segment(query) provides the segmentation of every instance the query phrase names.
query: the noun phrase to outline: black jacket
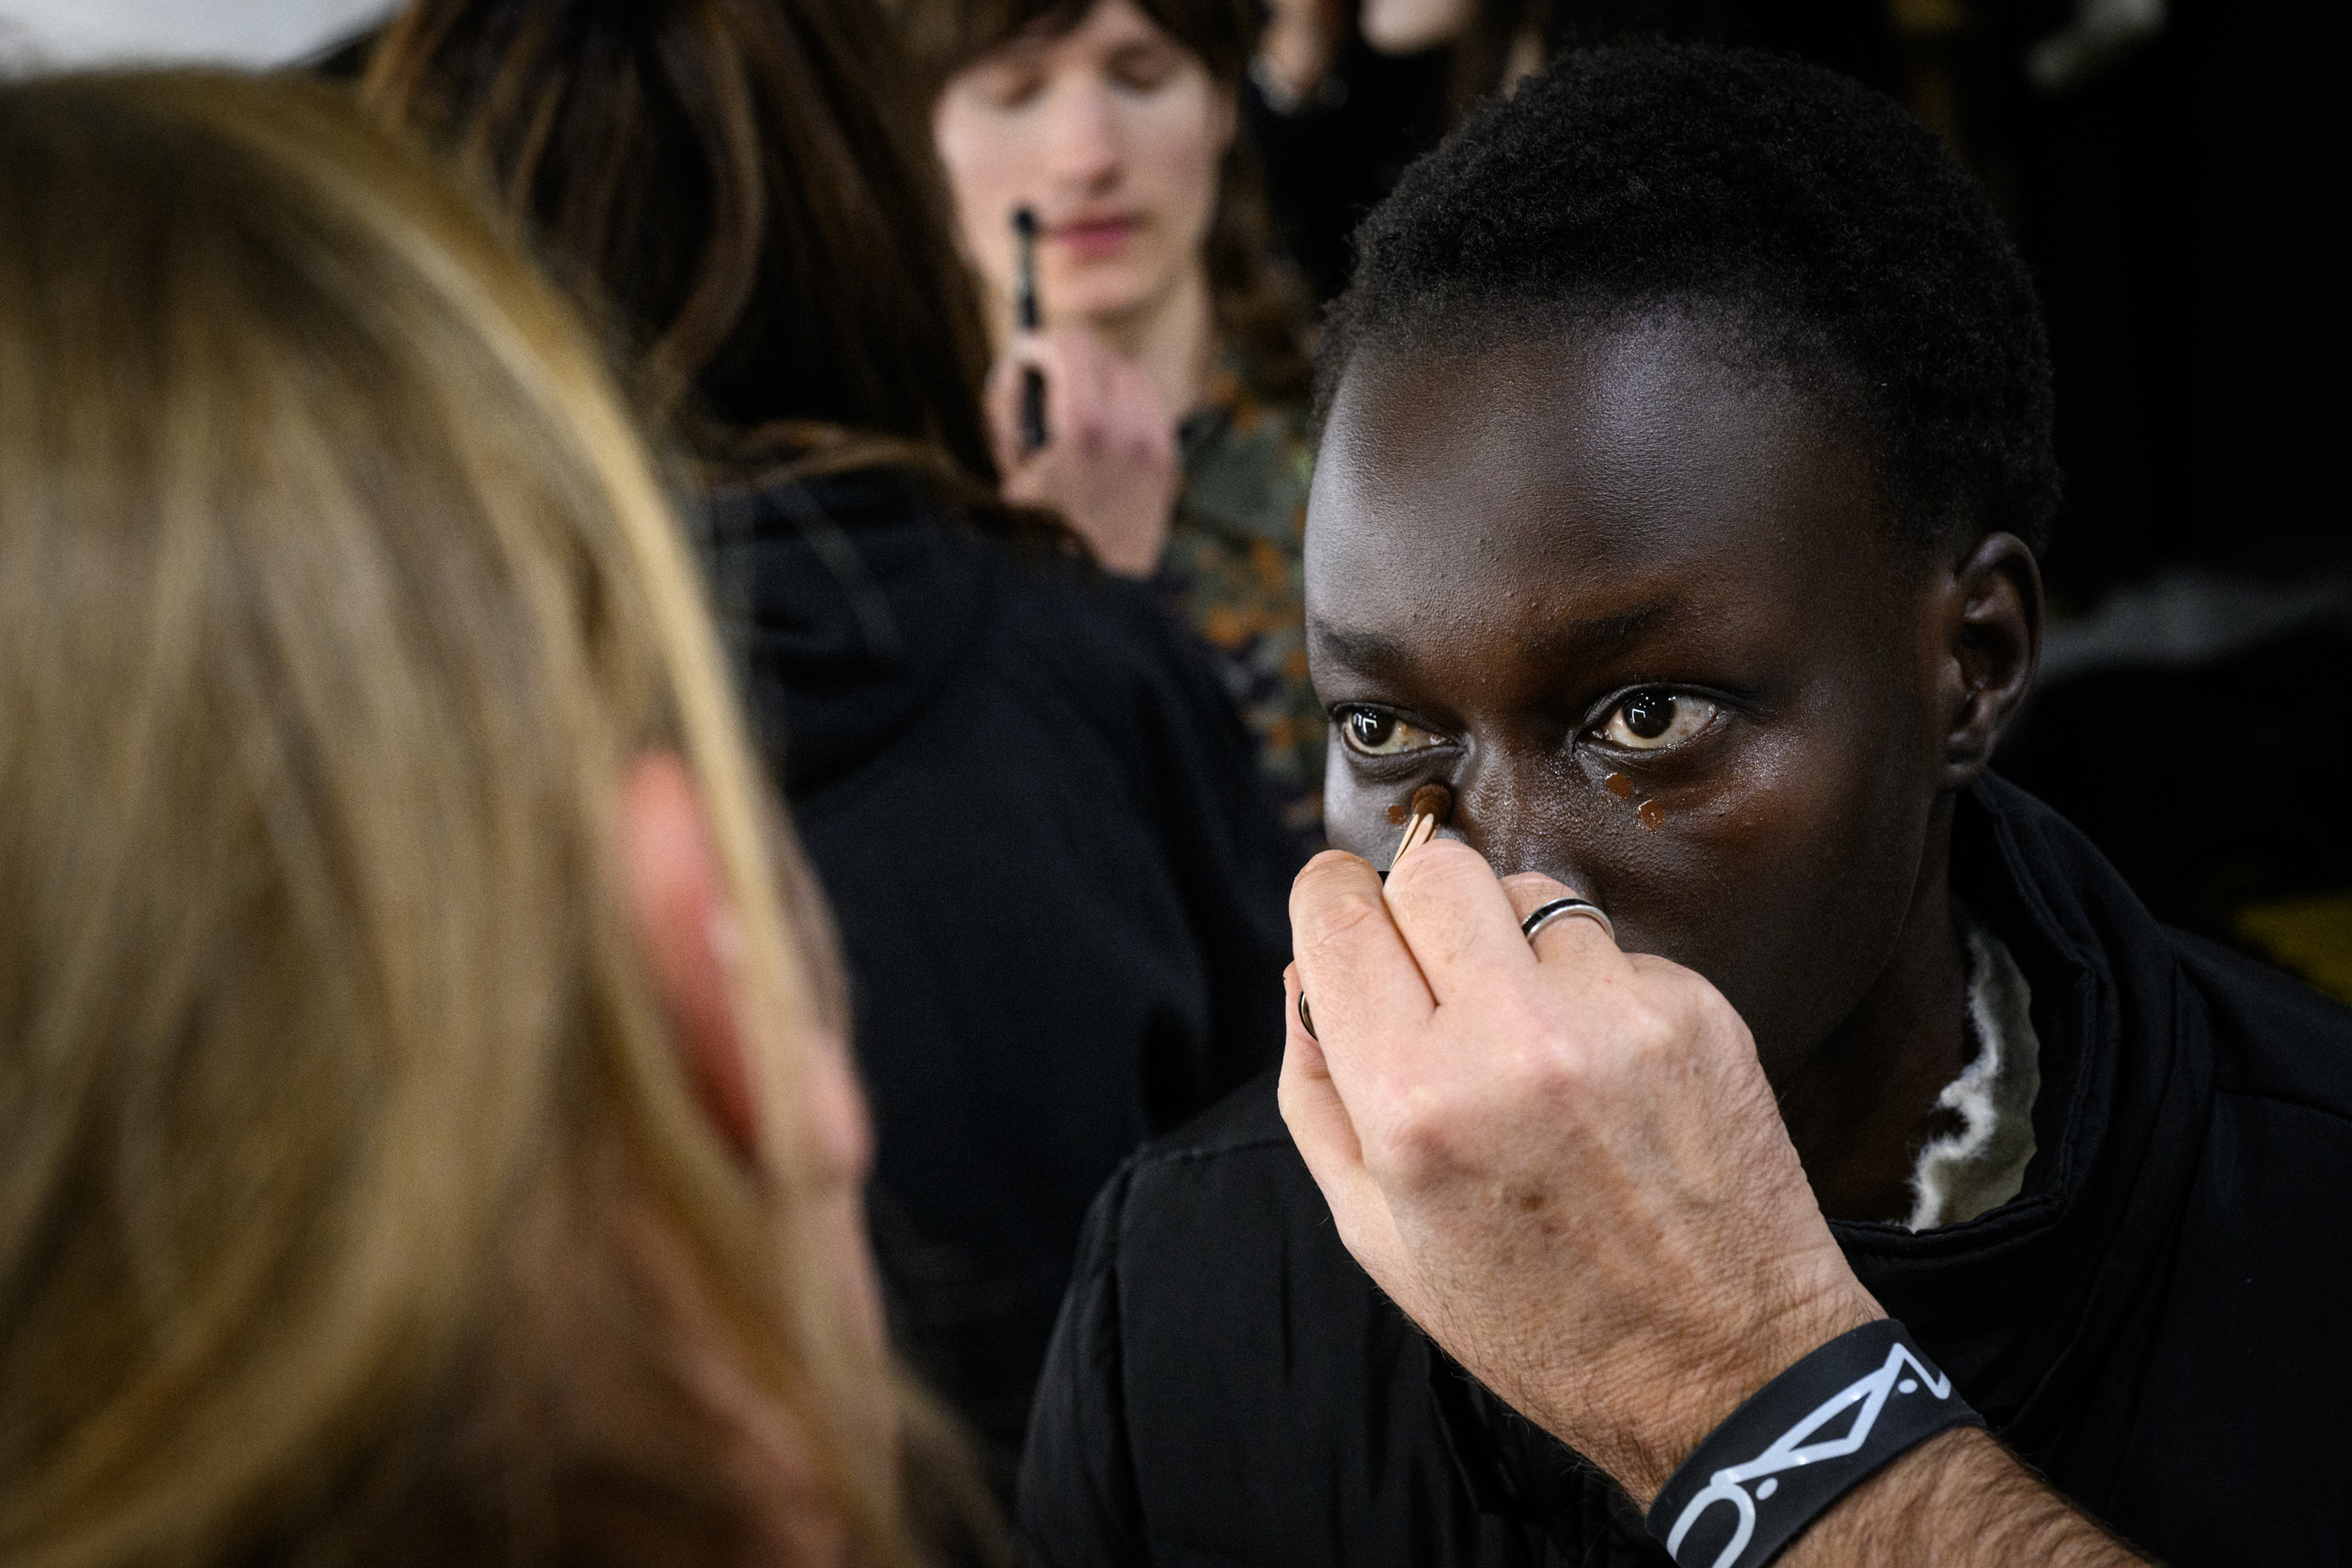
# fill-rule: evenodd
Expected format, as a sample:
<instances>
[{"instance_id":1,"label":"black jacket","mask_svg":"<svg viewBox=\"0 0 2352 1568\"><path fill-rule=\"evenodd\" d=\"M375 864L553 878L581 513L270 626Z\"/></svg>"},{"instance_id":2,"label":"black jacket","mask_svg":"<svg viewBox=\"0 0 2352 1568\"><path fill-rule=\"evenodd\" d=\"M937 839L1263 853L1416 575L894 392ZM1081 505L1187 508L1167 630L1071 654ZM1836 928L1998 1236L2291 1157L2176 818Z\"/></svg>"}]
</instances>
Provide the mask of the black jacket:
<instances>
[{"instance_id":1,"label":"black jacket","mask_svg":"<svg viewBox=\"0 0 2352 1568\"><path fill-rule=\"evenodd\" d=\"M760 736L837 918L853 989L856 1049L880 1134L872 1224L898 1330L920 1365L1009 1456L1018 1440L1089 1200L1123 1158L1254 1075L1279 1054L1292 853L1259 783L1250 743L1221 688L1146 590L1050 555L1022 560L938 508L912 474L887 470L721 499L710 524L720 616L734 636Z\"/></svg>"},{"instance_id":2,"label":"black jacket","mask_svg":"<svg viewBox=\"0 0 2352 1568\"><path fill-rule=\"evenodd\" d=\"M1988 781L1962 803L1953 850L1956 890L2010 947L2031 984L2042 1067L2035 1156L2020 1197L1974 1221L1915 1235L1889 1224L1832 1227L1861 1279L1951 1374L1997 1433L2072 1497L2171 1563L2343 1564L2352 1541L2352 1010L2222 950L2157 927L2084 839L2021 791ZM1262 1083L1127 1165L1099 1200L1041 1391L1021 1487L1024 1528L1042 1564L1482 1565L1665 1562L1620 1493L1445 1363L1353 1264Z\"/></svg>"}]
</instances>

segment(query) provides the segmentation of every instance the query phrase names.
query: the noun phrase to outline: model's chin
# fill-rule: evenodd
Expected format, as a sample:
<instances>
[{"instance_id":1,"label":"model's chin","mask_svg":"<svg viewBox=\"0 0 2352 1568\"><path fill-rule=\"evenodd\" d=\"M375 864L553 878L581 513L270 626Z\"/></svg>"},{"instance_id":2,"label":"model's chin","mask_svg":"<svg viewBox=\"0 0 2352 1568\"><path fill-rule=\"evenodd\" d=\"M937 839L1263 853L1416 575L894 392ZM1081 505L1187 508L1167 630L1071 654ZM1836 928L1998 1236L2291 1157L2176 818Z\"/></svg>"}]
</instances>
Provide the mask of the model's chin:
<instances>
[{"instance_id":1,"label":"model's chin","mask_svg":"<svg viewBox=\"0 0 2352 1568\"><path fill-rule=\"evenodd\" d=\"M1151 291L1121 278L1093 278L1080 275L1072 278L1053 301L1053 311L1057 318L1083 323L1103 323L1131 316L1151 298Z\"/></svg>"},{"instance_id":2,"label":"model's chin","mask_svg":"<svg viewBox=\"0 0 2352 1568\"><path fill-rule=\"evenodd\" d=\"M1040 280L1049 312L1057 318L1086 321L1107 321L1134 314L1165 293L1169 268L1158 263L1158 259L1137 256L1130 252L1098 258L1070 257L1055 276Z\"/></svg>"}]
</instances>

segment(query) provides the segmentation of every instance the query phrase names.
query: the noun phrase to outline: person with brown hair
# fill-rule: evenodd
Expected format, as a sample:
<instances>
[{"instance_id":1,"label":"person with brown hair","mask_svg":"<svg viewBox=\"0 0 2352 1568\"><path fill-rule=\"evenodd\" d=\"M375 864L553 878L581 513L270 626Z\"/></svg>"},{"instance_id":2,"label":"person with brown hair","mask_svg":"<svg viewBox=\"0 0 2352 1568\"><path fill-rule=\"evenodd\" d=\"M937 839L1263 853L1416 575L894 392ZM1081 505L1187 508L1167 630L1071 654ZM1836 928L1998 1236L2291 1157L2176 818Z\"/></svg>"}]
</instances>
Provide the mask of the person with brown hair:
<instances>
[{"instance_id":1,"label":"person with brown hair","mask_svg":"<svg viewBox=\"0 0 2352 1568\"><path fill-rule=\"evenodd\" d=\"M0 1559L19 1568L335 1564L921 1563L913 1497L953 1479L956 1447L885 1352L858 1208L870 1137L841 1040L839 981L818 900L763 792L681 532L597 349L486 215L334 89L298 80L157 73L0 84Z\"/></svg>"},{"instance_id":2,"label":"person with brown hair","mask_svg":"<svg viewBox=\"0 0 2352 1568\"><path fill-rule=\"evenodd\" d=\"M979 278L999 358L991 381L991 424L1008 497L1042 499L1073 488L1066 471L1098 447L1152 434L1181 449L1182 490L1145 528L1092 540L1107 566L1155 580L1176 614L1211 650L1252 732L1288 828L1309 845L1322 841L1321 787L1328 721L1308 681L1303 635L1300 536L1311 471L1304 289L1272 260L1257 166L1238 135L1237 97L1259 25L1251 0L893 0L931 103L931 128L953 190L963 253ZM1034 219L1035 332L1024 327L1017 213ZM1025 428L1025 380L1042 375L1044 430Z\"/></svg>"},{"instance_id":3,"label":"person with brown hair","mask_svg":"<svg viewBox=\"0 0 2352 1568\"><path fill-rule=\"evenodd\" d=\"M838 914L858 1014L854 1036L880 1127L873 1224L896 1326L919 1365L979 1429L1008 1476L1088 1200L1122 1157L1271 1064L1279 1048L1285 887L1294 864L1227 697L1144 588L1092 569L1057 525L999 500L977 403L984 343L892 35L867 7L810 0L650 0L643 5L420 0L381 39L362 89L377 109L423 130L536 231L555 271L634 339L642 396L680 418L707 486L719 608L734 628L764 747Z\"/></svg>"}]
</instances>

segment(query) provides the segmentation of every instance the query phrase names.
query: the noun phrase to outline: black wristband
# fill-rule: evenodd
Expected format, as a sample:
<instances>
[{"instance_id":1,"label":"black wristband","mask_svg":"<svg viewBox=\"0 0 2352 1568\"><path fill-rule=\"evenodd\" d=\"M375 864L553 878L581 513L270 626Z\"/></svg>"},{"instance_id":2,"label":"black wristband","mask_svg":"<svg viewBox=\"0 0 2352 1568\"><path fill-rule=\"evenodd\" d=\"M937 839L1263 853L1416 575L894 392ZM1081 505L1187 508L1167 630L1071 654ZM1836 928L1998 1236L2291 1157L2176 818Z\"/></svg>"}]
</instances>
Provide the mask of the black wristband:
<instances>
[{"instance_id":1,"label":"black wristband","mask_svg":"<svg viewBox=\"0 0 2352 1568\"><path fill-rule=\"evenodd\" d=\"M1646 1514L1645 1527L1681 1568L1764 1568L1846 1492L1917 1444L1953 1426L1984 1424L1896 1321L1885 1318L1852 1330L1812 1352L1766 1385L1708 1435L1662 1488Z\"/></svg>"}]
</instances>

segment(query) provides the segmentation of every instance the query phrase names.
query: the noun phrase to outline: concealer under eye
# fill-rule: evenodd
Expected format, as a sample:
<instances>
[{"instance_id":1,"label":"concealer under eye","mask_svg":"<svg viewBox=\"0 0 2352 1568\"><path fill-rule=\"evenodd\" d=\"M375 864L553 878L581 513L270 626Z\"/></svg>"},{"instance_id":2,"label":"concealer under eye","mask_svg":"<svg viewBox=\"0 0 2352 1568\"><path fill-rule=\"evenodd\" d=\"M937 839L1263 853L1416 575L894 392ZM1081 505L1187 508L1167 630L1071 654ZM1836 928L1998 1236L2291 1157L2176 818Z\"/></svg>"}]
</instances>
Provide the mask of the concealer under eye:
<instances>
[{"instance_id":1,"label":"concealer under eye","mask_svg":"<svg viewBox=\"0 0 2352 1568\"><path fill-rule=\"evenodd\" d=\"M1342 739L1350 751L1370 757L1390 757L1424 751L1441 743L1441 736L1401 721L1391 714L1373 708L1344 709L1338 718Z\"/></svg>"},{"instance_id":2,"label":"concealer under eye","mask_svg":"<svg viewBox=\"0 0 2352 1568\"><path fill-rule=\"evenodd\" d=\"M1613 709L1599 729L1599 736L1605 743L1629 751L1659 752L1686 742L1704 731L1720 711L1720 704L1692 695L1660 689L1634 692Z\"/></svg>"}]
</instances>

